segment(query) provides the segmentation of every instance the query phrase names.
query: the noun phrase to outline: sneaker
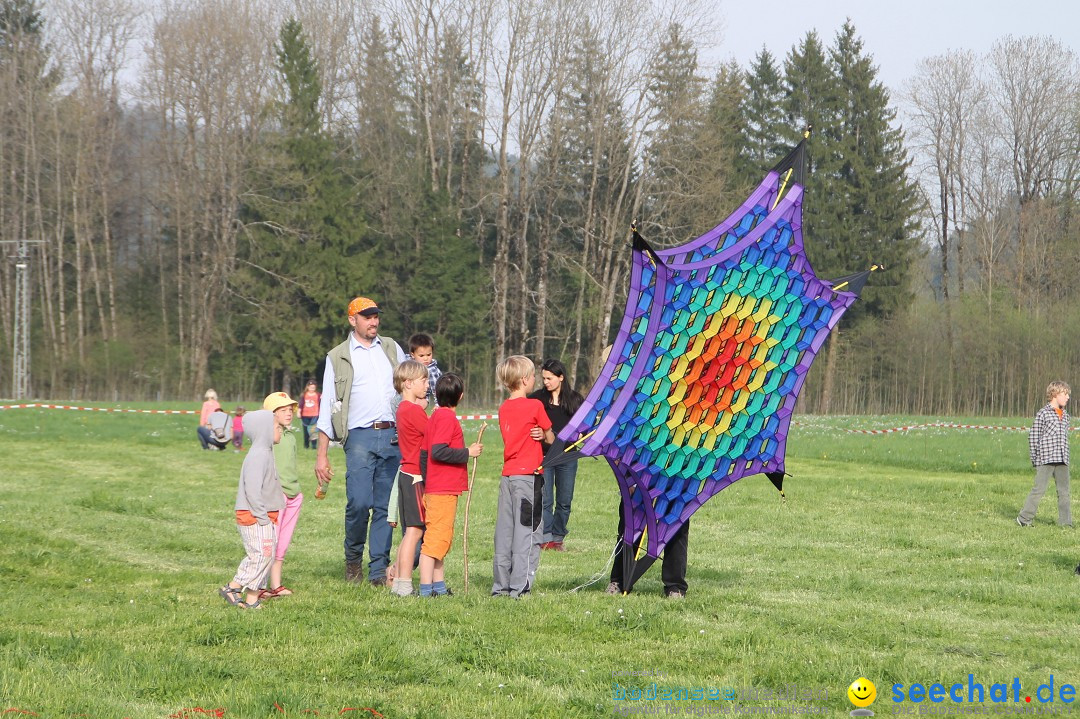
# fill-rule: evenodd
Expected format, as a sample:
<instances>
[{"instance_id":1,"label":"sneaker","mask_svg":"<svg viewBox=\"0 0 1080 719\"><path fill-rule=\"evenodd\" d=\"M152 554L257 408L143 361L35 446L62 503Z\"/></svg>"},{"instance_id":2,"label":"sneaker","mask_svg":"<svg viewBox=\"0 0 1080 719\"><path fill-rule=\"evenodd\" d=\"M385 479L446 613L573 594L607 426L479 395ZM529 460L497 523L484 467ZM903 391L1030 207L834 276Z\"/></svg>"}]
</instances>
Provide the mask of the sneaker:
<instances>
[{"instance_id":1,"label":"sneaker","mask_svg":"<svg viewBox=\"0 0 1080 719\"><path fill-rule=\"evenodd\" d=\"M679 590L670 590L666 592L666 598L671 599L678 599L680 600L685 598L685 593Z\"/></svg>"},{"instance_id":2,"label":"sneaker","mask_svg":"<svg viewBox=\"0 0 1080 719\"><path fill-rule=\"evenodd\" d=\"M1021 527L1031 527L1033 523L1029 522L1025 522L1018 516L1016 519L1016 523Z\"/></svg>"},{"instance_id":3,"label":"sneaker","mask_svg":"<svg viewBox=\"0 0 1080 719\"><path fill-rule=\"evenodd\" d=\"M621 587L618 583L614 581L610 583L605 591L605 594L612 595L617 595L622 593Z\"/></svg>"},{"instance_id":4,"label":"sneaker","mask_svg":"<svg viewBox=\"0 0 1080 719\"><path fill-rule=\"evenodd\" d=\"M353 583L359 583L361 580L362 566L362 562L352 562L346 561L345 566L345 581Z\"/></svg>"},{"instance_id":5,"label":"sneaker","mask_svg":"<svg viewBox=\"0 0 1080 719\"><path fill-rule=\"evenodd\" d=\"M436 594L437 593L433 592L433 596L453 596L453 594L452 590L448 587L447 587L445 592L440 593Z\"/></svg>"}]
</instances>

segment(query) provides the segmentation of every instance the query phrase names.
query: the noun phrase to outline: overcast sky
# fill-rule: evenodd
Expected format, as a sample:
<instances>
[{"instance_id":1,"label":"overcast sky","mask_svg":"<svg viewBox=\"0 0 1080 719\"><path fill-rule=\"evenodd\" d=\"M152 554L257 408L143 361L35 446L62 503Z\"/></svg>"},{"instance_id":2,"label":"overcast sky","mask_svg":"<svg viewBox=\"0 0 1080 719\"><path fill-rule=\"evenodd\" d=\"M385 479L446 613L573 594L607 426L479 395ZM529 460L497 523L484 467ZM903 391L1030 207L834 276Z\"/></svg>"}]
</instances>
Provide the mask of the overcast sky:
<instances>
[{"instance_id":1,"label":"overcast sky","mask_svg":"<svg viewBox=\"0 0 1080 719\"><path fill-rule=\"evenodd\" d=\"M894 98L907 79L913 75L918 60L954 49L971 50L981 55L987 52L996 40L1008 34L1016 36L1045 35L1053 37L1075 52L1080 52L1080 0L836 0L719 0L717 14L721 29L720 43L701 55L702 62L711 64L734 59L745 69L764 44L781 64L788 51L811 29L816 29L825 46L830 47L846 18L850 18L864 43L864 51L871 55L878 68L880 78L890 89Z\"/></svg>"}]
</instances>

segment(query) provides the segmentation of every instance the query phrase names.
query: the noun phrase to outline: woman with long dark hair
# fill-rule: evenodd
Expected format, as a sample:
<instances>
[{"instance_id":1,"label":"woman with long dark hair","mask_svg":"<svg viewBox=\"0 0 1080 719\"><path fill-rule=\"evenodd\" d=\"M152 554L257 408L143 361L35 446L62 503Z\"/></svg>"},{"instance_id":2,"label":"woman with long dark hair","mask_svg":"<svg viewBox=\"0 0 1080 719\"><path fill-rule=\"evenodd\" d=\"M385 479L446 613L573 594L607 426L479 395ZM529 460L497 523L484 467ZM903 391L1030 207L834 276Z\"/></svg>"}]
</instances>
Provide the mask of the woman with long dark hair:
<instances>
[{"instance_id":1,"label":"woman with long dark hair","mask_svg":"<svg viewBox=\"0 0 1080 719\"><path fill-rule=\"evenodd\" d=\"M541 548L556 551L562 551L571 509L577 470L577 459L552 468L544 467L543 506L544 533ZM541 376L543 388L528 396L542 402L552 423L552 431L557 435L569 422L583 402L583 397L572 388L565 384L566 368L559 360L548 359L541 365ZM554 446L560 452L566 444L556 437ZM550 447L545 446L545 454Z\"/></svg>"}]
</instances>

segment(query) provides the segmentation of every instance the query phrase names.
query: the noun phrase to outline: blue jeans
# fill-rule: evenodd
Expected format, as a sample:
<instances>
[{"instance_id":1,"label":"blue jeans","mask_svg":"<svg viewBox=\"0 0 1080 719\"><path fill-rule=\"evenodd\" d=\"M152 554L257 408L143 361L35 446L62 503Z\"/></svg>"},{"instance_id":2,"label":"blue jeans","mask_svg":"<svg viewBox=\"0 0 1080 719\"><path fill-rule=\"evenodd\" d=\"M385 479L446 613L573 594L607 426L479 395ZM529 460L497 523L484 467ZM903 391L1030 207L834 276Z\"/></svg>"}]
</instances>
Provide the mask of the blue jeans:
<instances>
[{"instance_id":1,"label":"blue jeans","mask_svg":"<svg viewBox=\"0 0 1080 719\"><path fill-rule=\"evenodd\" d=\"M227 443L218 441L213 435L210 429L204 426L199 426L197 429L197 433L202 449L207 450L212 446L218 449L224 449L227 445Z\"/></svg>"},{"instance_id":2,"label":"blue jeans","mask_svg":"<svg viewBox=\"0 0 1080 719\"><path fill-rule=\"evenodd\" d=\"M396 433L392 430L350 429L344 448L346 460L346 496L344 552L346 562L362 562L366 537L369 544L369 580L385 578L392 542L392 529L387 522L387 510L391 489L401 462L401 455L397 445L390 444ZM370 515L370 537L368 535Z\"/></svg>"},{"instance_id":3,"label":"blue jeans","mask_svg":"<svg viewBox=\"0 0 1080 719\"><path fill-rule=\"evenodd\" d=\"M543 506L543 542L562 541L568 532L567 528L575 486L577 467L576 459L552 468L544 468Z\"/></svg>"},{"instance_id":4,"label":"blue jeans","mask_svg":"<svg viewBox=\"0 0 1080 719\"><path fill-rule=\"evenodd\" d=\"M319 417L302 417L301 419L304 435L304 448L317 449L318 434L315 426Z\"/></svg>"}]
</instances>

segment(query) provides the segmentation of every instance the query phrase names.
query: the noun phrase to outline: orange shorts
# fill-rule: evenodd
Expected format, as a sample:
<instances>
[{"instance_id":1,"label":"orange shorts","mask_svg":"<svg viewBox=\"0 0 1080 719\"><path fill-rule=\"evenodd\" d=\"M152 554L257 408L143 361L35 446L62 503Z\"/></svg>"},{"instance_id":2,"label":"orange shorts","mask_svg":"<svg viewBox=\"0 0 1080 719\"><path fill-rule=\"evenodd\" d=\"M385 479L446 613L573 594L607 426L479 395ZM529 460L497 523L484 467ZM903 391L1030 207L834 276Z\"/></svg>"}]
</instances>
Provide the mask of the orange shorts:
<instances>
[{"instance_id":1,"label":"orange shorts","mask_svg":"<svg viewBox=\"0 0 1080 719\"><path fill-rule=\"evenodd\" d=\"M448 553L452 543L458 498L458 495L441 495L425 494L423 500L425 505L426 523L426 528L420 553L439 560L443 559Z\"/></svg>"}]
</instances>

